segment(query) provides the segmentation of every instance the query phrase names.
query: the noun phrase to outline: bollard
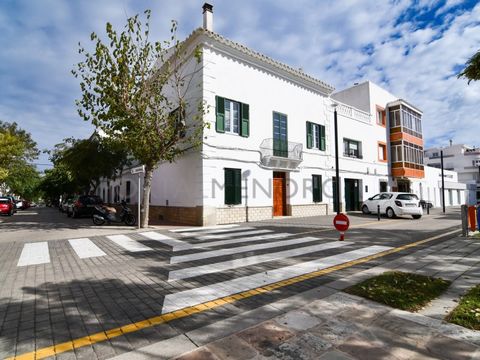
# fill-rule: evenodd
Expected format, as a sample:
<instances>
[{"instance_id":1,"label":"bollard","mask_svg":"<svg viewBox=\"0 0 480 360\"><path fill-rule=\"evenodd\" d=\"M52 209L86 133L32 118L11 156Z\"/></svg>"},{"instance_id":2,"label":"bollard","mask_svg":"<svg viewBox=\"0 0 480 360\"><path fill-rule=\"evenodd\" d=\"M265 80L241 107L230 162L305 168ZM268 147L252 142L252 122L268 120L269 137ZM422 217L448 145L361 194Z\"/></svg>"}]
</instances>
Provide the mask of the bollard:
<instances>
[{"instance_id":1,"label":"bollard","mask_svg":"<svg viewBox=\"0 0 480 360\"><path fill-rule=\"evenodd\" d=\"M469 225L470 225L469 227L472 232L476 230L476 207L474 206L469 206L468 209Z\"/></svg>"},{"instance_id":2,"label":"bollard","mask_svg":"<svg viewBox=\"0 0 480 360\"><path fill-rule=\"evenodd\" d=\"M462 236L466 237L468 234L468 206L466 205L462 205L461 208L461 212L462 230Z\"/></svg>"},{"instance_id":3,"label":"bollard","mask_svg":"<svg viewBox=\"0 0 480 360\"><path fill-rule=\"evenodd\" d=\"M477 217L477 229L480 230L480 213L479 208L480 210L480 204L479 207L478 205L476 209Z\"/></svg>"},{"instance_id":4,"label":"bollard","mask_svg":"<svg viewBox=\"0 0 480 360\"><path fill-rule=\"evenodd\" d=\"M380 205L377 205L377 220L380 221Z\"/></svg>"},{"instance_id":5,"label":"bollard","mask_svg":"<svg viewBox=\"0 0 480 360\"><path fill-rule=\"evenodd\" d=\"M430 207L428 203L427 202L426 208L427 206L427 215L429 215L430 209Z\"/></svg>"}]
</instances>

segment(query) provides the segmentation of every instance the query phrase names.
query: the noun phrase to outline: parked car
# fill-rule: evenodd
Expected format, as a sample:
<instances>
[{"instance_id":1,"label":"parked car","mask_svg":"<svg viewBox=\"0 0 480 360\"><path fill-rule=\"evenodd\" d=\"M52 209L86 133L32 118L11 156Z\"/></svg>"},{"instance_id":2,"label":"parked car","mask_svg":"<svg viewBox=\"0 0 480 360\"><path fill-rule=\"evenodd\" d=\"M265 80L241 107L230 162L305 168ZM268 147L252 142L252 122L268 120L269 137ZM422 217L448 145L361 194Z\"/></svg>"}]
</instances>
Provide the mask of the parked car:
<instances>
[{"instance_id":1,"label":"parked car","mask_svg":"<svg viewBox=\"0 0 480 360\"><path fill-rule=\"evenodd\" d=\"M99 196L93 195L81 195L76 197L75 197L73 201L68 210L72 217L76 218L83 216L87 216L91 217L93 214L96 206L103 205L103 201Z\"/></svg>"},{"instance_id":2,"label":"parked car","mask_svg":"<svg viewBox=\"0 0 480 360\"><path fill-rule=\"evenodd\" d=\"M63 200L62 201L59 207L59 209L60 211L68 214L68 208L71 203L73 203L74 199L74 197L72 196L68 196L70 197L67 197Z\"/></svg>"},{"instance_id":3,"label":"parked car","mask_svg":"<svg viewBox=\"0 0 480 360\"><path fill-rule=\"evenodd\" d=\"M14 214L15 210L15 206L11 199L7 197L0 197L0 214L11 216Z\"/></svg>"},{"instance_id":4,"label":"parked car","mask_svg":"<svg viewBox=\"0 0 480 360\"><path fill-rule=\"evenodd\" d=\"M4 196L4 198L7 198L12 202L13 206L13 210L14 208L13 212L16 213L17 211L16 201L14 197L11 195L6 195L8 196Z\"/></svg>"},{"instance_id":5,"label":"parked car","mask_svg":"<svg viewBox=\"0 0 480 360\"><path fill-rule=\"evenodd\" d=\"M397 216L410 215L415 219L420 219L423 214L423 210L417 195L409 193L391 192L383 192L385 193L380 193L366 200L362 205L362 210L363 214L376 213L379 205L381 214L386 214L388 218L393 218Z\"/></svg>"},{"instance_id":6,"label":"parked car","mask_svg":"<svg viewBox=\"0 0 480 360\"><path fill-rule=\"evenodd\" d=\"M424 210L425 209L426 209L428 205L429 210L430 209L434 207L432 202L428 200L420 200L420 204Z\"/></svg>"}]
</instances>

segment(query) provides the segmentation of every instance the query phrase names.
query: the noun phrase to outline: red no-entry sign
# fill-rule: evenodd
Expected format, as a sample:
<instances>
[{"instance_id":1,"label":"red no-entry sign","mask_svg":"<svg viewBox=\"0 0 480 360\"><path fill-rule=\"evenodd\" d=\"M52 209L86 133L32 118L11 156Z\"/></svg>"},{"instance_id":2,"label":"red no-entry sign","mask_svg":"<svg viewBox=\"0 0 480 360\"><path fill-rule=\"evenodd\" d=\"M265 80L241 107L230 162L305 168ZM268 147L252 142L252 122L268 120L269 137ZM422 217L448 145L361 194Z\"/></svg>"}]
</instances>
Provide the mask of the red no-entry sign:
<instances>
[{"instance_id":1,"label":"red no-entry sign","mask_svg":"<svg viewBox=\"0 0 480 360\"><path fill-rule=\"evenodd\" d=\"M345 232L349 227L349 218L344 214L337 214L334 219L333 222L336 229L341 232Z\"/></svg>"}]
</instances>

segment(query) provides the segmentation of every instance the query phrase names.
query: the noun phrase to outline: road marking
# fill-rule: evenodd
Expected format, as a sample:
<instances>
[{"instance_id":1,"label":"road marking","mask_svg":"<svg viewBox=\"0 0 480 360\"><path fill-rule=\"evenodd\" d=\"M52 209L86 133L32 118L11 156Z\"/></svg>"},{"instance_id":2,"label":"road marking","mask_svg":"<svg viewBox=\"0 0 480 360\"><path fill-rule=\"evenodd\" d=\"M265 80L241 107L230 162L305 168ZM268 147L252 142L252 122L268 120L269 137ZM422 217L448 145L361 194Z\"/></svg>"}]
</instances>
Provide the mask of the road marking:
<instances>
[{"instance_id":1,"label":"road marking","mask_svg":"<svg viewBox=\"0 0 480 360\"><path fill-rule=\"evenodd\" d=\"M72 239L68 241L78 257L82 259L87 258L104 256L107 254L104 252L88 238L81 238L77 239Z\"/></svg>"},{"instance_id":2,"label":"road marking","mask_svg":"<svg viewBox=\"0 0 480 360\"><path fill-rule=\"evenodd\" d=\"M294 277L304 275L308 273L328 268L337 265L355 260L392 249L391 247L375 245L360 249L311 261L301 263L251 275L237 278L201 287L166 295L163 303L162 314L171 312L200 303L211 301L218 298L227 296L274 283Z\"/></svg>"},{"instance_id":3,"label":"road marking","mask_svg":"<svg viewBox=\"0 0 480 360\"><path fill-rule=\"evenodd\" d=\"M230 224L226 225L220 225L203 227L185 228L175 229L169 230L169 231L177 233L187 232L196 231L210 230L217 229L222 229L238 227L241 226L238 224Z\"/></svg>"},{"instance_id":4,"label":"road marking","mask_svg":"<svg viewBox=\"0 0 480 360\"><path fill-rule=\"evenodd\" d=\"M291 233L276 233L278 234L273 234L254 236L255 237L241 238L231 239L225 240L221 240L210 242L199 243L191 244L193 248L199 249L204 248L210 248L223 245L229 245L239 243L252 242L256 241L276 239L283 238L291 236L296 235ZM174 251L185 250L179 246L180 247L174 247Z\"/></svg>"},{"instance_id":5,"label":"road marking","mask_svg":"<svg viewBox=\"0 0 480 360\"><path fill-rule=\"evenodd\" d=\"M294 277L265 286L221 298L217 298L212 301L201 303L172 312L150 318L108 330L78 338L66 342L43 348L38 349L35 351L8 358L7 360L19 360L42 359L60 354L78 348L91 345L144 329L169 322L175 319L179 319L187 317L194 314L199 313L261 294L271 292L271 291L310 279L322 276L376 259L382 257L444 237L460 233L459 229L448 232L372 255L328 268L300 276Z\"/></svg>"},{"instance_id":6,"label":"road marking","mask_svg":"<svg viewBox=\"0 0 480 360\"><path fill-rule=\"evenodd\" d=\"M200 240L219 239L225 239L234 237L238 236L257 235L262 234L271 233L274 231L272 230L267 230L263 229L265 230L258 230L239 232L230 233L224 234L216 234L210 235L200 236L196 237Z\"/></svg>"},{"instance_id":7,"label":"road marking","mask_svg":"<svg viewBox=\"0 0 480 360\"><path fill-rule=\"evenodd\" d=\"M201 236L207 234L217 234L229 232L235 232L249 230L253 230L257 228L253 227L243 226L245 227L239 227L213 230L209 230L193 232L188 232L185 234L179 233L179 235L187 237L196 236Z\"/></svg>"},{"instance_id":8,"label":"road marking","mask_svg":"<svg viewBox=\"0 0 480 360\"><path fill-rule=\"evenodd\" d=\"M353 244L352 242L342 242L336 241L321 244L276 252L237 259L211 264L170 271L168 280L179 280L227 270L261 263L289 258L306 254L318 252L324 250L331 249Z\"/></svg>"},{"instance_id":9,"label":"road marking","mask_svg":"<svg viewBox=\"0 0 480 360\"><path fill-rule=\"evenodd\" d=\"M114 242L121 247L131 252L137 252L153 250L153 249L147 246L124 235L109 235L111 236L106 236L108 239Z\"/></svg>"},{"instance_id":10,"label":"road marking","mask_svg":"<svg viewBox=\"0 0 480 360\"><path fill-rule=\"evenodd\" d=\"M170 262L172 264L180 263L223 256L258 250L268 249L273 248L292 245L295 245L315 241L320 239L312 237L301 237L303 238L298 238L280 241L278 242L272 242L253 245L249 245L231 248L221 249L214 250L190 254L184 255L175 256L171 257Z\"/></svg>"},{"instance_id":11,"label":"road marking","mask_svg":"<svg viewBox=\"0 0 480 360\"><path fill-rule=\"evenodd\" d=\"M35 243L26 243L23 248L18 262L17 267L23 266L44 264L46 263L50 263L50 258L48 246L48 242L39 242Z\"/></svg>"},{"instance_id":12,"label":"road marking","mask_svg":"<svg viewBox=\"0 0 480 360\"><path fill-rule=\"evenodd\" d=\"M155 232L151 231L153 232L148 232L140 233L140 235L152 240L158 241L172 247L173 248L177 248L188 249L192 248L192 245L183 241L175 239L159 233Z\"/></svg>"}]
</instances>

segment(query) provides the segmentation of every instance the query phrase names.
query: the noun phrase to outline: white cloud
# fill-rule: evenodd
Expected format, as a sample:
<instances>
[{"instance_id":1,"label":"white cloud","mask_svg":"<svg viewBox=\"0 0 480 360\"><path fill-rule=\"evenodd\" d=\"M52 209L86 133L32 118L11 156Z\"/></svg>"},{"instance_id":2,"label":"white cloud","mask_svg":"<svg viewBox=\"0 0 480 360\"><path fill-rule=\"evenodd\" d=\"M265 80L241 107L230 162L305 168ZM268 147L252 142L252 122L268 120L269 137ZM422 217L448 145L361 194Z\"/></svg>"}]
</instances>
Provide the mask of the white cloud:
<instances>
[{"instance_id":1,"label":"white cloud","mask_svg":"<svg viewBox=\"0 0 480 360\"><path fill-rule=\"evenodd\" d=\"M456 7L457 1L448 0L442 8L436 10L436 16L443 16L444 23L420 28L413 18L405 17L402 23L397 20L408 11L417 15L431 12L438 2L405 0L388 1L362 0L336 1L292 0L240 1L214 0L214 29L223 35L295 67L301 67L307 72L341 89L361 80L372 80L398 96L406 99L424 110L424 132L428 143L432 145L451 137L457 142L478 143L480 85L457 79L454 72L476 51L480 42L480 3L472 10L463 12ZM201 0L164 1L128 0L85 1L49 0L38 2L22 1L0 3L0 84L0 119L18 122L33 134L42 147L49 147L69 136L86 136L91 130L91 126L81 120L76 113L74 101L79 95L78 83L69 72L79 59L77 52L78 41L88 45L91 31L103 33L106 21L112 22L117 28L123 25L126 17L149 8L153 10L151 35L153 39L165 39L169 34L169 20L179 20L179 35L185 36L202 23Z\"/></svg>"}]
</instances>

